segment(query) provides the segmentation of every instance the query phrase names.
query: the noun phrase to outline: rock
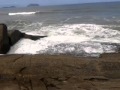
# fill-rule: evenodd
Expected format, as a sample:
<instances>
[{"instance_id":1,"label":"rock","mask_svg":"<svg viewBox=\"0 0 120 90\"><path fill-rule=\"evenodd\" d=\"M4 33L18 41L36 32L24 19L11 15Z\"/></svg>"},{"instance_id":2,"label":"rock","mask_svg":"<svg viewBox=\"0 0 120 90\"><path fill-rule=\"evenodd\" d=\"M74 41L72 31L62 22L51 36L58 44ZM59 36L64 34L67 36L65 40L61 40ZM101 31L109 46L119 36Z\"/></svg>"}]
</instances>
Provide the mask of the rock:
<instances>
[{"instance_id":1,"label":"rock","mask_svg":"<svg viewBox=\"0 0 120 90\"><path fill-rule=\"evenodd\" d=\"M4 82L6 81L0 81L0 90L20 90L19 87L19 86L16 81L10 81Z\"/></svg>"},{"instance_id":2,"label":"rock","mask_svg":"<svg viewBox=\"0 0 120 90\"><path fill-rule=\"evenodd\" d=\"M23 33L18 30L9 30L9 33L7 30L7 26L4 24L0 24L0 54L5 54L9 51L10 47L11 46L15 44L17 42L22 38L27 38L28 39L35 40L46 37L47 36L36 36L30 35Z\"/></svg>"},{"instance_id":3,"label":"rock","mask_svg":"<svg viewBox=\"0 0 120 90\"><path fill-rule=\"evenodd\" d=\"M11 46L15 44L17 42L22 38L24 37L25 33L23 33L18 30L10 30L9 33L10 40L10 44Z\"/></svg>"},{"instance_id":4,"label":"rock","mask_svg":"<svg viewBox=\"0 0 120 90\"><path fill-rule=\"evenodd\" d=\"M9 51L10 47L8 34L7 30L7 26L4 24L0 24L0 54L5 54Z\"/></svg>"},{"instance_id":5,"label":"rock","mask_svg":"<svg viewBox=\"0 0 120 90\"><path fill-rule=\"evenodd\" d=\"M24 38L32 39L30 40L35 40L46 37L48 36L35 36L26 34L25 33Z\"/></svg>"},{"instance_id":6,"label":"rock","mask_svg":"<svg viewBox=\"0 0 120 90\"><path fill-rule=\"evenodd\" d=\"M10 40L10 44L11 46L15 44L17 42L22 38L27 38L28 39L35 40L46 37L47 36L36 36L30 35L23 33L18 30L10 30L9 33Z\"/></svg>"},{"instance_id":7,"label":"rock","mask_svg":"<svg viewBox=\"0 0 120 90\"><path fill-rule=\"evenodd\" d=\"M103 76L91 76L93 77L88 77L83 80L94 81L108 81L109 79Z\"/></svg>"},{"instance_id":8,"label":"rock","mask_svg":"<svg viewBox=\"0 0 120 90\"><path fill-rule=\"evenodd\" d=\"M4 55L0 56L0 90L116 90L120 90L120 53L118 54L107 54L100 58L84 57L78 57L67 55L38 55L40 54L34 55ZM96 69L96 73L92 73L95 71ZM19 85L19 89L18 88Z\"/></svg>"}]
</instances>

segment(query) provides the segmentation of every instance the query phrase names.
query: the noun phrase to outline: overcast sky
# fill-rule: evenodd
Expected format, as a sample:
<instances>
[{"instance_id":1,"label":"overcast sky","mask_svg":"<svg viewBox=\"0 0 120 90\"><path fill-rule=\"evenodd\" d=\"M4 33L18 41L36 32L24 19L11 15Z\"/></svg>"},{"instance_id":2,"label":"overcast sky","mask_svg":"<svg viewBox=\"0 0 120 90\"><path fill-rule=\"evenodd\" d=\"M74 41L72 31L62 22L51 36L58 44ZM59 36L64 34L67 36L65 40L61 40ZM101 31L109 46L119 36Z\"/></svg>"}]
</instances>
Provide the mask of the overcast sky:
<instances>
[{"instance_id":1,"label":"overcast sky","mask_svg":"<svg viewBox=\"0 0 120 90\"><path fill-rule=\"evenodd\" d=\"M55 5L66 4L70 4L83 3L96 2L103 2L116 1L120 1L120 0L0 0L0 6L14 5L23 6L27 5L31 3L37 3L41 5Z\"/></svg>"}]
</instances>

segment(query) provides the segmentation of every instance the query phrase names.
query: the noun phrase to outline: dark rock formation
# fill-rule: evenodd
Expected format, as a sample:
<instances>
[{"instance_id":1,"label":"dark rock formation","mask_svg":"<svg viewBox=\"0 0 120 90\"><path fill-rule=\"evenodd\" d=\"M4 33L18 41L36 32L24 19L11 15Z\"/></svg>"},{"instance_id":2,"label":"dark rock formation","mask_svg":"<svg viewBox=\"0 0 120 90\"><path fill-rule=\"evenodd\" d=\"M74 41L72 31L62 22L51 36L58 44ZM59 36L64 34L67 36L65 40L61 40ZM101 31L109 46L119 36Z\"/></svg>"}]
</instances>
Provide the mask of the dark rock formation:
<instances>
[{"instance_id":1,"label":"dark rock formation","mask_svg":"<svg viewBox=\"0 0 120 90\"><path fill-rule=\"evenodd\" d=\"M4 24L0 24L0 54L4 54L8 52L10 48L9 39L7 31L7 26Z\"/></svg>"},{"instance_id":2,"label":"dark rock formation","mask_svg":"<svg viewBox=\"0 0 120 90\"><path fill-rule=\"evenodd\" d=\"M35 36L26 34L25 33L24 38L32 39L30 40L35 40L46 37L48 36Z\"/></svg>"},{"instance_id":3,"label":"dark rock formation","mask_svg":"<svg viewBox=\"0 0 120 90\"><path fill-rule=\"evenodd\" d=\"M22 38L24 37L25 33L23 33L18 30L12 30L10 31L9 32L10 44L11 46L15 44L17 42Z\"/></svg>"},{"instance_id":4,"label":"dark rock formation","mask_svg":"<svg viewBox=\"0 0 120 90\"><path fill-rule=\"evenodd\" d=\"M0 54L5 54L9 51L10 47L11 46L15 44L17 42L22 38L27 38L28 39L35 40L46 37L47 36L36 36L30 35L23 33L18 30L9 30L9 33L7 30L7 26L4 24L0 24Z\"/></svg>"},{"instance_id":5,"label":"dark rock formation","mask_svg":"<svg viewBox=\"0 0 120 90\"><path fill-rule=\"evenodd\" d=\"M10 32L9 30L10 43L11 46L15 44L17 42L22 38L27 38L28 39L35 40L46 37L47 36L36 36L30 35L23 33L18 30L11 30Z\"/></svg>"}]
</instances>

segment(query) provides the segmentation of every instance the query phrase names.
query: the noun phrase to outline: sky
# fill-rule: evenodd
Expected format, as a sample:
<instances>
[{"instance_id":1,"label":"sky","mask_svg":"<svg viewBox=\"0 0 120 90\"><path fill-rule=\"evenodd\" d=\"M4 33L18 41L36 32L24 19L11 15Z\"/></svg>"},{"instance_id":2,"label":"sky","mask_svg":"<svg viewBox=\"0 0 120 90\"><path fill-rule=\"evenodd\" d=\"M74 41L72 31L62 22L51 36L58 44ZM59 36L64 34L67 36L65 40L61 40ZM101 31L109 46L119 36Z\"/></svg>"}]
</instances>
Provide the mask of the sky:
<instances>
[{"instance_id":1,"label":"sky","mask_svg":"<svg viewBox=\"0 0 120 90\"><path fill-rule=\"evenodd\" d=\"M103 2L116 1L120 1L120 0L0 0L0 6L8 6L12 5L19 6L25 6L31 3L36 3L42 5L40 6L47 5L56 5L69 4L73 4L84 3L97 2Z\"/></svg>"}]
</instances>

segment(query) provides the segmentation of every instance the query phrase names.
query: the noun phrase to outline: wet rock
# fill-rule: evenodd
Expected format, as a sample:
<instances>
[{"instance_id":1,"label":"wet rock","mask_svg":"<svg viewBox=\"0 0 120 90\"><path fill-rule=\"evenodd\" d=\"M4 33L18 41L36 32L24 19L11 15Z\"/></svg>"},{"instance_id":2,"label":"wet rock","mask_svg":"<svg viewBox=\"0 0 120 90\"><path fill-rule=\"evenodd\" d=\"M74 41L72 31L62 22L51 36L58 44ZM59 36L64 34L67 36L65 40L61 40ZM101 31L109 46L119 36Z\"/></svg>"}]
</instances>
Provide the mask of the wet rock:
<instances>
[{"instance_id":1,"label":"wet rock","mask_svg":"<svg viewBox=\"0 0 120 90\"><path fill-rule=\"evenodd\" d=\"M9 32L10 44L11 46L15 44L17 42L22 38L24 37L25 33L23 33L18 30L12 30L10 31Z\"/></svg>"},{"instance_id":2,"label":"wet rock","mask_svg":"<svg viewBox=\"0 0 120 90\"><path fill-rule=\"evenodd\" d=\"M46 37L47 36L36 36L30 35L23 33L18 30L10 30L9 33L10 40L10 44L11 46L15 44L17 42L22 38L27 38L28 39L35 40Z\"/></svg>"},{"instance_id":3,"label":"wet rock","mask_svg":"<svg viewBox=\"0 0 120 90\"><path fill-rule=\"evenodd\" d=\"M48 37L46 36L36 36L25 34L24 37L25 38L33 40L37 40L41 38Z\"/></svg>"},{"instance_id":4,"label":"wet rock","mask_svg":"<svg viewBox=\"0 0 120 90\"><path fill-rule=\"evenodd\" d=\"M0 24L0 54L5 54L9 51L10 47L11 46L18 42L20 39L25 38L33 40L35 40L46 37L47 36L37 36L29 35L19 31L20 30L9 30L8 32L7 27L5 24Z\"/></svg>"},{"instance_id":5,"label":"wet rock","mask_svg":"<svg viewBox=\"0 0 120 90\"><path fill-rule=\"evenodd\" d=\"M7 26L4 24L0 24L0 54L4 54L8 52L10 48L9 39L7 30Z\"/></svg>"}]
</instances>

